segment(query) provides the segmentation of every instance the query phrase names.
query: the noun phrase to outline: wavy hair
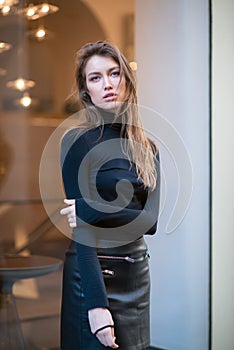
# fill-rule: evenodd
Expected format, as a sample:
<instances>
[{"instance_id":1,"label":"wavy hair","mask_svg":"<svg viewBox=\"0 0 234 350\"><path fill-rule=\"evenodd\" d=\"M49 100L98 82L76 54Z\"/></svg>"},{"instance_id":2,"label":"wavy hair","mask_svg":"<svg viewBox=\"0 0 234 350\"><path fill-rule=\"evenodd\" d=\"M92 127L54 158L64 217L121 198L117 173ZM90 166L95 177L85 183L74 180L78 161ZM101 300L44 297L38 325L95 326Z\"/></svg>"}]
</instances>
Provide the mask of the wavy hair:
<instances>
[{"instance_id":1,"label":"wavy hair","mask_svg":"<svg viewBox=\"0 0 234 350\"><path fill-rule=\"evenodd\" d=\"M143 128L137 104L136 82L135 75L125 57L115 45L107 41L96 41L98 42L85 44L77 53L76 70L76 83L78 91L78 96L79 100L85 107L84 111L87 124L81 126L87 128L97 125L104 125L104 121L101 114L92 102L87 89L85 70L88 60L95 55L104 56L112 59L119 65L120 71L120 80L125 76L126 86L126 91L125 100L120 109L118 108L113 121L114 123L121 114L122 120L121 136L125 130L127 138L123 138L122 148L131 163L131 159L135 162L138 179L142 180L145 187L150 190L154 190L156 186L157 174L155 163L155 158L158 151L157 145L150 139L146 135Z\"/></svg>"}]
</instances>

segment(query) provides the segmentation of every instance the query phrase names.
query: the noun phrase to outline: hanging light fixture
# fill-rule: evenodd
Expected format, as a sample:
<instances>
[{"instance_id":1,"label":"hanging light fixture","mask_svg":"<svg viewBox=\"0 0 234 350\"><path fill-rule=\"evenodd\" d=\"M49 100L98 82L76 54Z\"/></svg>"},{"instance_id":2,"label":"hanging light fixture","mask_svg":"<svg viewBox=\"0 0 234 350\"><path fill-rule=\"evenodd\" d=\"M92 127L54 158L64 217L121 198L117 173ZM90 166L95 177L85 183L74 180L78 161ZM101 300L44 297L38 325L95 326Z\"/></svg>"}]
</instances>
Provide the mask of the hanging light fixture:
<instances>
[{"instance_id":1,"label":"hanging light fixture","mask_svg":"<svg viewBox=\"0 0 234 350\"><path fill-rule=\"evenodd\" d=\"M35 34L35 38L40 41L45 39L46 35L46 31L44 27L40 27L36 30Z\"/></svg>"},{"instance_id":2,"label":"hanging light fixture","mask_svg":"<svg viewBox=\"0 0 234 350\"><path fill-rule=\"evenodd\" d=\"M7 5L5 6L1 9L1 12L3 16L7 16L10 12L11 8Z\"/></svg>"},{"instance_id":3,"label":"hanging light fixture","mask_svg":"<svg viewBox=\"0 0 234 350\"><path fill-rule=\"evenodd\" d=\"M0 9L4 7L5 6L10 6L10 7L15 5L18 4L19 1L17 0L0 0Z\"/></svg>"},{"instance_id":4,"label":"hanging light fixture","mask_svg":"<svg viewBox=\"0 0 234 350\"><path fill-rule=\"evenodd\" d=\"M24 92L23 98L22 96L19 100L19 104L24 107L26 108L30 106L32 102L32 100L28 92L26 92L25 94Z\"/></svg>"},{"instance_id":5,"label":"hanging light fixture","mask_svg":"<svg viewBox=\"0 0 234 350\"><path fill-rule=\"evenodd\" d=\"M39 41L41 41L52 38L53 37L53 33L52 32L47 30L44 26L39 26L39 27L33 30L28 31L28 33L27 33L30 38Z\"/></svg>"},{"instance_id":6,"label":"hanging light fixture","mask_svg":"<svg viewBox=\"0 0 234 350\"><path fill-rule=\"evenodd\" d=\"M0 0L0 9L3 16L7 16L11 11L14 6L18 4L19 1L17 0Z\"/></svg>"},{"instance_id":7,"label":"hanging light fixture","mask_svg":"<svg viewBox=\"0 0 234 350\"><path fill-rule=\"evenodd\" d=\"M59 9L59 7L50 4L46 2L41 4L35 5L31 3L25 8L22 1L21 3L19 0L0 0L0 9L3 15L7 15L10 13L15 13L19 15L18 18L20 24L23 28L22 24L25 17L29 20L35 20L48 15L57 12ZM18 75L15 80L8 81L6 84L7 87L13 89L20 91L24 93L23 97L19 99L18 103L25 107L31 106L32 100L28 92L28 90L34 87L36 83L32 80L26 79L24 77L23 59L25 52L23 45L20 44L17 56L18 56L17 63L18 61ZM35 38L39 41L43 41L48 34L48 31L43 27L39 27L34 34ZM0 42L0 50L4 51L10 48L6 43ZM22 30L18 32L19 39L19 43L23 43L24 41Z\"/></svg>"},{"instance_id":8,"label":"hanging light fixture","mask_svg":"<svg viewBox=\"0 0 234 350\"><path fill-rule=\"evenodd\" d=\"M17 15L18 27L17 33L18 39L18 46L16 56L16 76L14 80L11 80L6 83L6 87L23 92L32 88L35 86L35 82L32 80L26 79L25 74L26 76L26 68L27 64L26 51L27 49L25 37L25 28L24 24L25 20L24 16L20 15L18 17ZM21 13L22 15L23 5L23 1L18 4L22 7L19 10L19 14Z\"/></svg>"},{"instance_id":9,"label":"hanging light fixture","mask_svg":"<svg viewBox=\"0 0 234 350\"><path fill-rule=\"evenodd\" d=\"M20 77L13 81L8 81L6 85L7 85L7 87L20 91L22 91L22 92L31 88L35 86L35 82L31 80L27 80L21 77Z\"/></svg>"},{"instance_id":10,"label":"hanging light fixture","mask_svg":"<svg viewBox=\"0 0 234 350\"><path fill-rule=\"evenodd\" d=\"M10 49L11 49L12 45L8 43L4 42L1 42L0 40L0 53L1 53Z\"/></svg>"},{"instance_id":11,"label":"hanging light fixture","mask_svg":"<svg viewBox=\"0 0 234 350\"><path fill-rule=\"evenodd\" d=\"M30 96L29 92L24 92L23 96L15 101L15 104L21 107L26 108L27 108L38 105L39 100Z\"/></svg>"},{"instance_id":12,"label":"hanging light fixture","mask_svg":"<svg viewBox=\"0 0 234 350\"><path fill-rule=\"evenodd\" d=\"M25 15L28 20L35 20L42 17L52 14L58 11L60 7L52 5L48 3L44 3L37 5L35 5L31 3L32 4L29 4L27 8L24 9L24 11Z\"/></svg>"},{"instance_id":13,"label":"hanging light fixture","mask_svg":"<svg viewBox=\"0 0 234 350\"><path fill-rule=\"evenodd\" d=\"M52 14L58 11L60 7L47 3L47 2L36 5L35 6L32 2L26 7L20 6L19 0L0 0L0 10L3 16L6 16L10 14L19 14L23 13L29 21L30 20L35 20L42 17ZM19 3L19 6L15 6L18 5Z\"/></svg>"}]
</instances>

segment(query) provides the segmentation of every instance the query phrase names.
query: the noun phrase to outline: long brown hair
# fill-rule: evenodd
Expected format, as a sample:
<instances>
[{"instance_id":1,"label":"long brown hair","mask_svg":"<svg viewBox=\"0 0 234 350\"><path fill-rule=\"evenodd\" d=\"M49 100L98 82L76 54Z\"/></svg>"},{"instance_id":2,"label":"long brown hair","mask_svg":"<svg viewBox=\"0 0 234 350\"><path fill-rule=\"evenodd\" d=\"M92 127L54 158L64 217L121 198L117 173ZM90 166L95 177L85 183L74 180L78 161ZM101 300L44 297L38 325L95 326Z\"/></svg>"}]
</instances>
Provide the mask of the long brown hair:
<instances>
[{"instance_id":1,"label":"long brown hair","mask_svg":"<svg viewBox=\"0 0 234 350\"><path fill-rule=\"evenodd\" d=\"M97 113L96 109L92 102L87 90L85 71L86 64L91 57L95 55L110 57L120 66L120 80L124 75L126 83L126 90L125 103L122 104L121 112L119 110L117 115L116 113L115 120L121 114L123 124L121 132L125 128L127 138L123 144L123 150L129 159L133 159L136 165L137 174L139 179L141 179L146 187L151 190L155 189L156 185L157 175L155 163L155 156L158 151L157 145L147 137L144 131L137 106L136 80L134 73L125 57L116 46L109 42L105 41L100 41L93 43L89 43L83 46L77 53L76 81L78 92L79 101L84 105L89 122L87 127L93 126L95 124L99 125L104 123L101 113ZM90 117L95 115L96 121Z\"/></svg>"}]
</instances>

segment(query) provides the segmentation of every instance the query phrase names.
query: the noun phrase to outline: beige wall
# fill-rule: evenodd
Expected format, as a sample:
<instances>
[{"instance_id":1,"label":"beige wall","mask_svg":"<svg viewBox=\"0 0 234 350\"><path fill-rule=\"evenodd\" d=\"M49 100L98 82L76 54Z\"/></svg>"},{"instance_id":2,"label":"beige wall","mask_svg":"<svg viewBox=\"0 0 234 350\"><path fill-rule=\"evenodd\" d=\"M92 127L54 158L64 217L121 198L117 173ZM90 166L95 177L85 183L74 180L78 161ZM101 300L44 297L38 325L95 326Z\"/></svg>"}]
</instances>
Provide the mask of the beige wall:
<instances>
[{"instance_id":1,"label":"beige wall","mask_svg":"<svg viewBox=\"0 0 234 350\"><path fill-rule=\"evenodd\" d=\"M83 0L83 3L93 12L103 28L106 34L106 39L111 41L115 43L126 55L132 56L135 54L129 51L134 49L127 46L134 44L131 42L133 39L133 33L132 20L134 15L135 9L135 0L120 0L116 1L104 0Z\"/></svg>"},{"instance_id":2,"label":"beige wall","mask_svg":"<svg viewBox=\"0 0 234 350\"><path fill-rule=\"evenodd\" d=\"M212 249L213 260L212 269L212 350L230 350L234 349L234 255L233 251L234 247L234 207L233 203L234 195L234 188L233 184L234 174L234 167L233 156L234 142L233 138L234 124L233 86L234 78L234 5L233 0L212 0L213 14L213 41L212 56L213 60L212 77L212 148L213 195L212 224L213 228Z\"/></svg>"}]
</instances>

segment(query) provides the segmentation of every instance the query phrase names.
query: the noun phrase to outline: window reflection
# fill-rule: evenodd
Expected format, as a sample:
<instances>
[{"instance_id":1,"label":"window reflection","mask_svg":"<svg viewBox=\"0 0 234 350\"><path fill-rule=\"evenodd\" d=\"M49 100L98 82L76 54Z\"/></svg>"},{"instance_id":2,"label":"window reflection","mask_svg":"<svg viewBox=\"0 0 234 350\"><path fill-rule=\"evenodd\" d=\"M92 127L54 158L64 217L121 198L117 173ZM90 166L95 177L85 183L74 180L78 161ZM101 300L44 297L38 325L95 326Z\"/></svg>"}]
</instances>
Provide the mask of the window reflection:
<instances>
[{"instance_id":1,"label":"window reflection","mask_svg":"<svg viewBox=\"0 0 234 350\"><path fill-rule=\"evenodd\" d=\"M0 195L0 256L7 254L32 254L50 256L63 259L64 252L68 244L68 238L56 229L50 221L40 199L39 180L38 176L41 155L49 137L56 127L69 115L81 108L75 97L71 95L73 83L75 53L84 43L99 40L111 39L100 19L95 16L95 12L91 10L86 1L50 1L51 4L59 6L59 12L33 20L29 20L16 9L28 5L27 1L20 0L6 13L0 13ZM26 344L29 349L44 348L59 348L59 324L61 289L61 270L47 276L36 278L34 282L24 281L18 282L14 290ZM125 30L133 36L133 27L132 14L129 18L129 7L133 13L133 1L122 1L115 6L127 6L120 11L121 16L119 20L120 26L116 29L112 26L112 31L121 29L120 38L126 54L132 61L133 44L132 40L122 34ZM9 86L9 82L15 82L15 86ZM42 29L46 32L42 36Z\"/></svg>"}]
</instances>

